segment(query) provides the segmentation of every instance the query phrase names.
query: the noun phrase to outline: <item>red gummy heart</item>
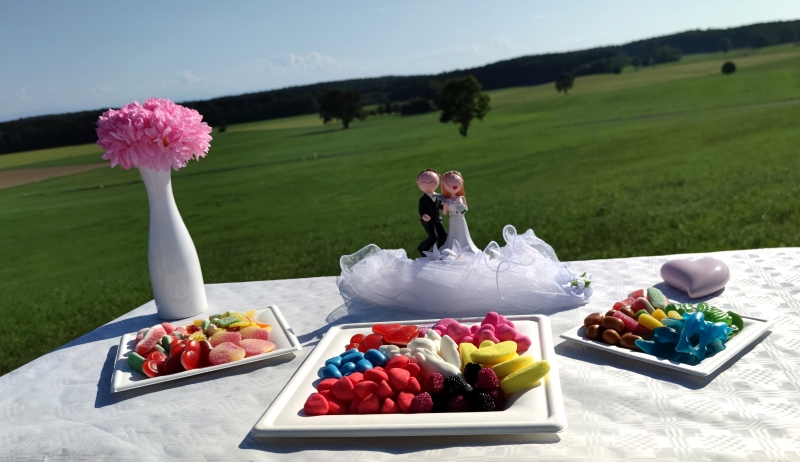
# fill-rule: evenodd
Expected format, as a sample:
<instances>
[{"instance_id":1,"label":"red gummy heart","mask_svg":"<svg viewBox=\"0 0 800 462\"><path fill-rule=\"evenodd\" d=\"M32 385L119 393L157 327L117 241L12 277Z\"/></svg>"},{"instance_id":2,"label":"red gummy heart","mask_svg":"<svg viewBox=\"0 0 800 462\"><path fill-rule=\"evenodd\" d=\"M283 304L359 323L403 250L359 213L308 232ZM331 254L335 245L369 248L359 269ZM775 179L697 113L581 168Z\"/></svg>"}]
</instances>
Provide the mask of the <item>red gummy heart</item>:
<instances>
[{"instance_id":1,"label":"red gummy heart","mask_svg":"<svg viewBox=\"0 0 800 462\"><path fill-rule=\"evenodd\" d=\"M370 334L364 339L364 343L361 345L367 345L368 349L379 349L380 346L383 345L383 339L382 335L378 334ZM360 349L359 347L359 351L361 351Z\"/></svg>"},{"instance_id":2,"label":"red gummy heart","mask_svg":"<svg viewBox=\"0 0 800 462\"><path fill-rule=\"evenodd\" d=\"M185 348L185 343L176 343L178 344L173 344L170 348L169 356L172 357L180 357L183 352L184 352Z\"/></svg>"},{"instance_id":3,"label":"red gummy heart","mask_svg":"<svg viewBox=\"0 0 800 462\"><path fill-rule=\"evenodd\" d=\"M191 351L191 352L199 354L200 352L200 345L198 341L194 340L190 340L186 343L185 347L185 351Z\"/></svg>"},{"instance_id":4,"label":"red gummy heart","mask_svg":"<svg viewBox=\"0 0 800 462\"><path fill-rule=\"evenodd\" d=\"M181 356L181 364L185 370L190 370L196 368L200 360L199 352L191 351L186 349ZM199 345L198 348L199 351Z\"/></svg>"},{"instance_id":5,"label":"red gummy heart","mask_svg":"<svg viewBox=\"0 0 800 462\"><path fill-rule=\"evenodd\" d=\"M372 326L372 331L377 334L383 335L385 336L387 332L397 329L401 328L403 324L376 324Z\"/></svg>"},{"instance_id":6,"label":"red gummy heart","mask_svg":"<svg viewBox=\"0 0 800 462\"><path fill-rule=\"evenodd\" d=\"M417 326L405 326L398 329L392 330L388 332L384 335L384 340L385 342L397 345L406 345L414 339L418 337L419 330Z\"/></svg>"}]
</instances>

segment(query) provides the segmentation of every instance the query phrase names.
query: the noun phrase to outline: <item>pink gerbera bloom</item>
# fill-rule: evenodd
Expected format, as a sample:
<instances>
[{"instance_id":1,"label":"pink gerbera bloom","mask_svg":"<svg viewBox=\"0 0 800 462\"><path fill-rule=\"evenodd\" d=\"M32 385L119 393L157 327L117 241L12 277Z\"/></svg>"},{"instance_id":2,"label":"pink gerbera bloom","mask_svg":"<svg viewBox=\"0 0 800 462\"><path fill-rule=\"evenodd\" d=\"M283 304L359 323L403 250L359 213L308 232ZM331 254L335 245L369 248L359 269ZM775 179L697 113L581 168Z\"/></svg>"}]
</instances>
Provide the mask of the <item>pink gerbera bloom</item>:
<instances>
[{"instance_id":1,"label":"pink gerbera bloom","mask_svg":"<svg viewBox=\"0 0 800 462\"><path fill-rule=\"evenodd\" d=\"M207 155L212 137L209 135L212 128L202 121L202 116L195 110L187 108L165 99L151 98L142 105L135 101L126 105L119 110L109 110L100 116L97 122L98 145L106 151L102 158L111 161L111 167L118 165L125 169L144 166L157 170L168 171L171 166L175 171L185 166L191 158L198 159Z\"/></svg>"}]
</instances>

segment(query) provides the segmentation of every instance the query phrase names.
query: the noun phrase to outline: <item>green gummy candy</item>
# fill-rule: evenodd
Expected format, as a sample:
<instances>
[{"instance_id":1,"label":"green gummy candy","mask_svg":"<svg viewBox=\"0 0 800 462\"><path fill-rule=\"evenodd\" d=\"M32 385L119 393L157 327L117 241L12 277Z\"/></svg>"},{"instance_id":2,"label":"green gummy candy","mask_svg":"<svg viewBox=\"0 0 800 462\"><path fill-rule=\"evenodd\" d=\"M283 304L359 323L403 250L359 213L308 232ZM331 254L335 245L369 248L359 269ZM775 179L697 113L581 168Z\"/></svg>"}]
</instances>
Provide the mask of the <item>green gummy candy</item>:
<instances>
[{"instance_id":1,"label":"green gummy candy","mask_svg":"<svg viewBox=\"0 0 800 462\"><path fill-rule=\"evenodd\" d=\"M665 313L669 313L671 311L678 311L675 303L670 303L664 309L664 311Z\"/></svg>"},{"instance_id":2,"label":"green gummy candy","mask_svg":"<svg viewBox=\"0 0 800 462\"><path fill-rule=\"evenodd\" d=\"M209 316L209 320L212 321L216 319L218 319L222 317L222 315L218 314L213 315Z\"/></svg>"},{"instance_id":3,"label":"green gummy candy","mask_svg":"<svg viewBox=\"0 0 800 462\"><path fill-rule=\"evenodd\" d=\"M168 355L168 351L165 350L161 345L157 344L156 346L155 344L155 348L162 353L166 355Z\"/></svg>"},{"instance_id":4,"label":"green gummy candy","mask_svg":"<svg viewBox=\"0 0 800 462\"><path fill-rule=\"evenodd\" d=\"M169 354L171 341L172 339L168 336L163 336L160 341L159 343L161 347L165 350L166 354Z\"/></svg>"},{"instance_id":5,"label":"green gummy candy","mask_svg":"<svg viewBox=\"0 0 800 462\"><path fill-rule=\"evenodd\" d=\"M147 358L145 358L133 351L127 358L128 365L134 370L144 375L142 368L143 365Z\"/></svg>"},{"instance_id":6,"label":"green gummy candy","mask_svg":"<svg viewBox=\"0 0 800 462\"><path fill-rule=\"evenodd\" d=\"M726 341L729 340L735 336L740 332L740 329L735 325L731 325L730 328L731 330L726 338Z\"/></svg>"},{"instance_id":7,"label":"green gummy candy","mask_svg":"<svg viewBox=\"0 0 800 462\"><path fill-rule=\"evenodd\" d=\"M201 328L204 333L207 329L210 323L208 320L204 320Z\"/></svg>"},{"instance_id":8,"label":"green gummy candy","mask_svg":"<svg viewBox=\"0 0 800 462\"><path fill-rule=\"evenodd\" d=\"M642 309L635 313L635 316L638 320L638 317L642 314L649 314L646 310Z\"/></svg>"},{"instance_id":9,"label":"green gummy candy","mask_svg":"<svg viewBox=\"0 0 800 462\"><path fill-rule=\"evenodd\" d=\"M720 309L714 306L710 306L709 304L705 303L700 303L697 307L697 311L703 313L707 321L712 322L725 322L729 326L731 325L732 319L727 313Z\"/></svg>"},{"instance_id":10,"label":"green gummy candy","mask_svg":"<svg viewBox=\"0 0 800 462\"><path fill-rule=\"evenodd\" d=\"M733 326L737 327L739 331L743 330L744 326L742 317L739 314L732 311L728 311L727 313L731 318L731 322Z\"/></svg>"},{"instance_id":11,"label":"green gummy candy","mask_svg":"<svg viewBox=\"0 0 800 462\"><path fill-rule=\"evenodd\" d=\"M223 318L215 319L212 322L217 325L221 327L227 327L238 322L240 322L240 319L230 316L228 316Z\"/></svg>"}]
</instances>

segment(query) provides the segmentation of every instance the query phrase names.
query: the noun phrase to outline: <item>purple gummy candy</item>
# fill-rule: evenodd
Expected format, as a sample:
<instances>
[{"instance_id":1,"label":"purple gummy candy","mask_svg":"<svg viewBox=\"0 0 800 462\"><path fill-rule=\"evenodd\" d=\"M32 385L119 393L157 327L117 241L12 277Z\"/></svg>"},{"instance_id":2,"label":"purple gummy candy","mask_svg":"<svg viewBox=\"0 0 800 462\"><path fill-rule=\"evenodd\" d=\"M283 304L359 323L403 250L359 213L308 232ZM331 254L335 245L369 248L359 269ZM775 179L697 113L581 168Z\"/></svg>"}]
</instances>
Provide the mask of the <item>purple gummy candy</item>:
<instances>
[{"instance_id":1,"label":"purple gummy candy","mask_svg":"<svg viewBox=\"0 0 800 462\"><path fill-rule=\"evenodd\" d=\"M697 260L678 259L667 261L661 268L661 275L664 281L669 285L685 292L692 298L700 298L718 291L724 288L730 277L729 269L725 263L714 258L707 257Z\"/></svg>"}]
</instances>

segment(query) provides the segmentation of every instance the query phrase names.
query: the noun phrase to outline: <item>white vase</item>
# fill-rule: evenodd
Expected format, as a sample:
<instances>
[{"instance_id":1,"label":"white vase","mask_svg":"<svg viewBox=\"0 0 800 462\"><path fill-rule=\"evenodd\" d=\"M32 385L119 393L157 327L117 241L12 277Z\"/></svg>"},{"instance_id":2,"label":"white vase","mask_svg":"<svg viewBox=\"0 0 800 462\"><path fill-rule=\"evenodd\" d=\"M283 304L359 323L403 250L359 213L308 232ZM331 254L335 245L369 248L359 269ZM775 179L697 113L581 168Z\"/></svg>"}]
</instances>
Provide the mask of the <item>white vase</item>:
<instances>
[{"instance_id":1,"label":"white vase","mask_svg":"<svg viewBox=\"0 0 800 462\"><path fill-rule=\"evenodd\" d=\"M159 318L167 320L186 318L199 314L207 309L207 302L202 273L196 249L175 203L171 185L171 171L154 170L147 167L139 167L148 195L150 210L150 219L148 252L150 276Z\"/></svg>"}]
</instances>

